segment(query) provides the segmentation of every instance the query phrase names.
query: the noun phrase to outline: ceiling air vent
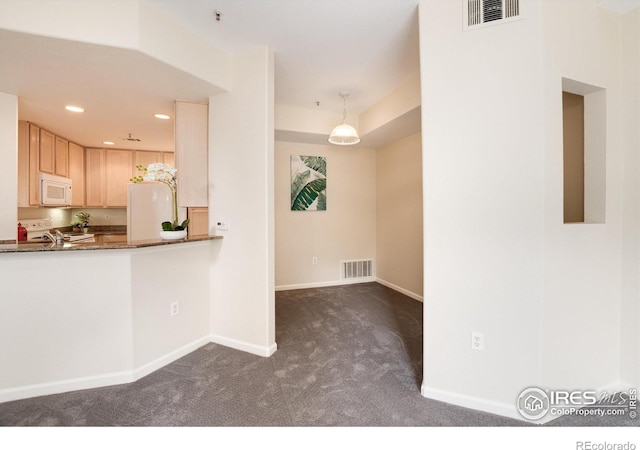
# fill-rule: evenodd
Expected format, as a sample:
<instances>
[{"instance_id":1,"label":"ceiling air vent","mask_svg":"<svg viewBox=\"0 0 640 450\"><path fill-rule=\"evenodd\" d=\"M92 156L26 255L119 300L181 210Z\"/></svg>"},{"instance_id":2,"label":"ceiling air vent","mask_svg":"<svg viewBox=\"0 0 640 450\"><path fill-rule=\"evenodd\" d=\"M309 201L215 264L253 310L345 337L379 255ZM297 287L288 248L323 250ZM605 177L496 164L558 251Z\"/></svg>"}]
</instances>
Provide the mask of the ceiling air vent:
<instances>
[{"instance_id":1,"label":"ceiling air vent","mask_svg":"<svg viewBox=\"0 0 640 450\"><path fill-rule=\"evenodd\" d=\"M471 29L484 25L491 25L508 21L516 20L521 18L520 4L520 0L463 0L464 10L464 30Z\"/></svg>"}]
</instances>

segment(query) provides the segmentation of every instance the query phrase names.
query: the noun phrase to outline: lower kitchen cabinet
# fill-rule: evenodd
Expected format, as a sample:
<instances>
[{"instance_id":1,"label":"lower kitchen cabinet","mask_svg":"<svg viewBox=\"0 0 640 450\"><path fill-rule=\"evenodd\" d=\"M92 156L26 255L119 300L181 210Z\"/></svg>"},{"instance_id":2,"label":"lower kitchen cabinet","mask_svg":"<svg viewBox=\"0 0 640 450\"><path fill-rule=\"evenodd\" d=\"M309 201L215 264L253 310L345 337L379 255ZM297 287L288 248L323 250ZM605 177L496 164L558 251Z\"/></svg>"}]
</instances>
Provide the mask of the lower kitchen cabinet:
<instances>
[{"instance_id":1,"label":"lower kitchen cabinet","mask_svg":"<svg viewBox=\"0 0 640 450\"><path fill-rule=\"evenodd\" d=\"M188 232L188 236L207 235L209 232L208 207L192 207L187 209L187 216L189 220Z\"/></svg>"},{"instance_id":2,"label":"lower kitchen cabinet","mask_svg":"<svg viewBox=\"0 0 640 450\"><path fill-rule=\"evenodd\" d=\"M99 234L95 235L96 242L107 243L120 243L127 242L127 235L126 233L124 234Z\"/></svg>"}]
</instances>

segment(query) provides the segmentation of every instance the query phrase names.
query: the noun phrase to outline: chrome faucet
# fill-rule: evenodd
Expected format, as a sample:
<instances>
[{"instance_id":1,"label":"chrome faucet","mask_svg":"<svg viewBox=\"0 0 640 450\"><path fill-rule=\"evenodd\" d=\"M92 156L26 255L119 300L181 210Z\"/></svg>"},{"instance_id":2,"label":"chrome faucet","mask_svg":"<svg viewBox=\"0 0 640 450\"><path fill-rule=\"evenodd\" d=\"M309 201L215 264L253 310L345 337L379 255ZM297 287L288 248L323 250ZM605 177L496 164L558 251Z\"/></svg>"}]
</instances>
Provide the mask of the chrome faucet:
<instances>
[{"instance_id":1,"label":"chrome faucet","mask_svg":"<svg viewBox=\"0 0 640 450\"><path fill-rule=\"evenodd\" d=\"M44 232L42 236L44 238L49 240L54 244L59 245L63 245L64 243L64 236L59 230L55 230L56 235L55 236L48 232Z\"/></svg>"}]
</instances>

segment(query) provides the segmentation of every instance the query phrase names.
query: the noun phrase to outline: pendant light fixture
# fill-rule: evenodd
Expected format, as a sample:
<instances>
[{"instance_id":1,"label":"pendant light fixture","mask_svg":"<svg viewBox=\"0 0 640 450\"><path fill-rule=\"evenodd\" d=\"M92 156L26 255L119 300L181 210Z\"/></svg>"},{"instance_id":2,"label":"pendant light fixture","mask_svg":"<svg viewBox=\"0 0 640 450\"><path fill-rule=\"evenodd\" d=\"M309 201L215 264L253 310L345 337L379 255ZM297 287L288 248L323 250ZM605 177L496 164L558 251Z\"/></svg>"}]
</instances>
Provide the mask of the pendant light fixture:
<instances>
[{"instance_id":1,"label":"pendant light fixture","mask_svg":"<svg viewBox=\"0 0 640 450\"><path fill-rule=\"evenodd\" d=\"M352 145L357 144L360 140L358 133L355 128L347 124L346 123L346 99L350 94L347 92L342 92L339 94L343 99L343 119L342 123L333 129L328 140L331 143L337 145Z\"/></svg>"}]
</instances>

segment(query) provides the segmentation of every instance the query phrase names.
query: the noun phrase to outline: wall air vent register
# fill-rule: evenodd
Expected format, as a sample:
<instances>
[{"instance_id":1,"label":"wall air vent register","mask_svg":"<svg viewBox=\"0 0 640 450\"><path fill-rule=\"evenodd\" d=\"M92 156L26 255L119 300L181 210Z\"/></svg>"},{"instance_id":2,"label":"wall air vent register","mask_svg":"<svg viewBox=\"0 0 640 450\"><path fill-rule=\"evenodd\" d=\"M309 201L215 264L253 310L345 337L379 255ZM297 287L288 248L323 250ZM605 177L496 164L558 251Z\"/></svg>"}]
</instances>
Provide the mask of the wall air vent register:
<instances>
[{"instance_id":1,"label":"wall air vent register","mask_svg":"<svg viewBox=\"0 0 640 450\"><path fill-rule=\"evenodd\" d=\"M463 26L464 30L469 30L485 26L503 23L521 19L521 11L520 0L463 0L464 11L463 18Z\"/></svg>"}]
</instances>

